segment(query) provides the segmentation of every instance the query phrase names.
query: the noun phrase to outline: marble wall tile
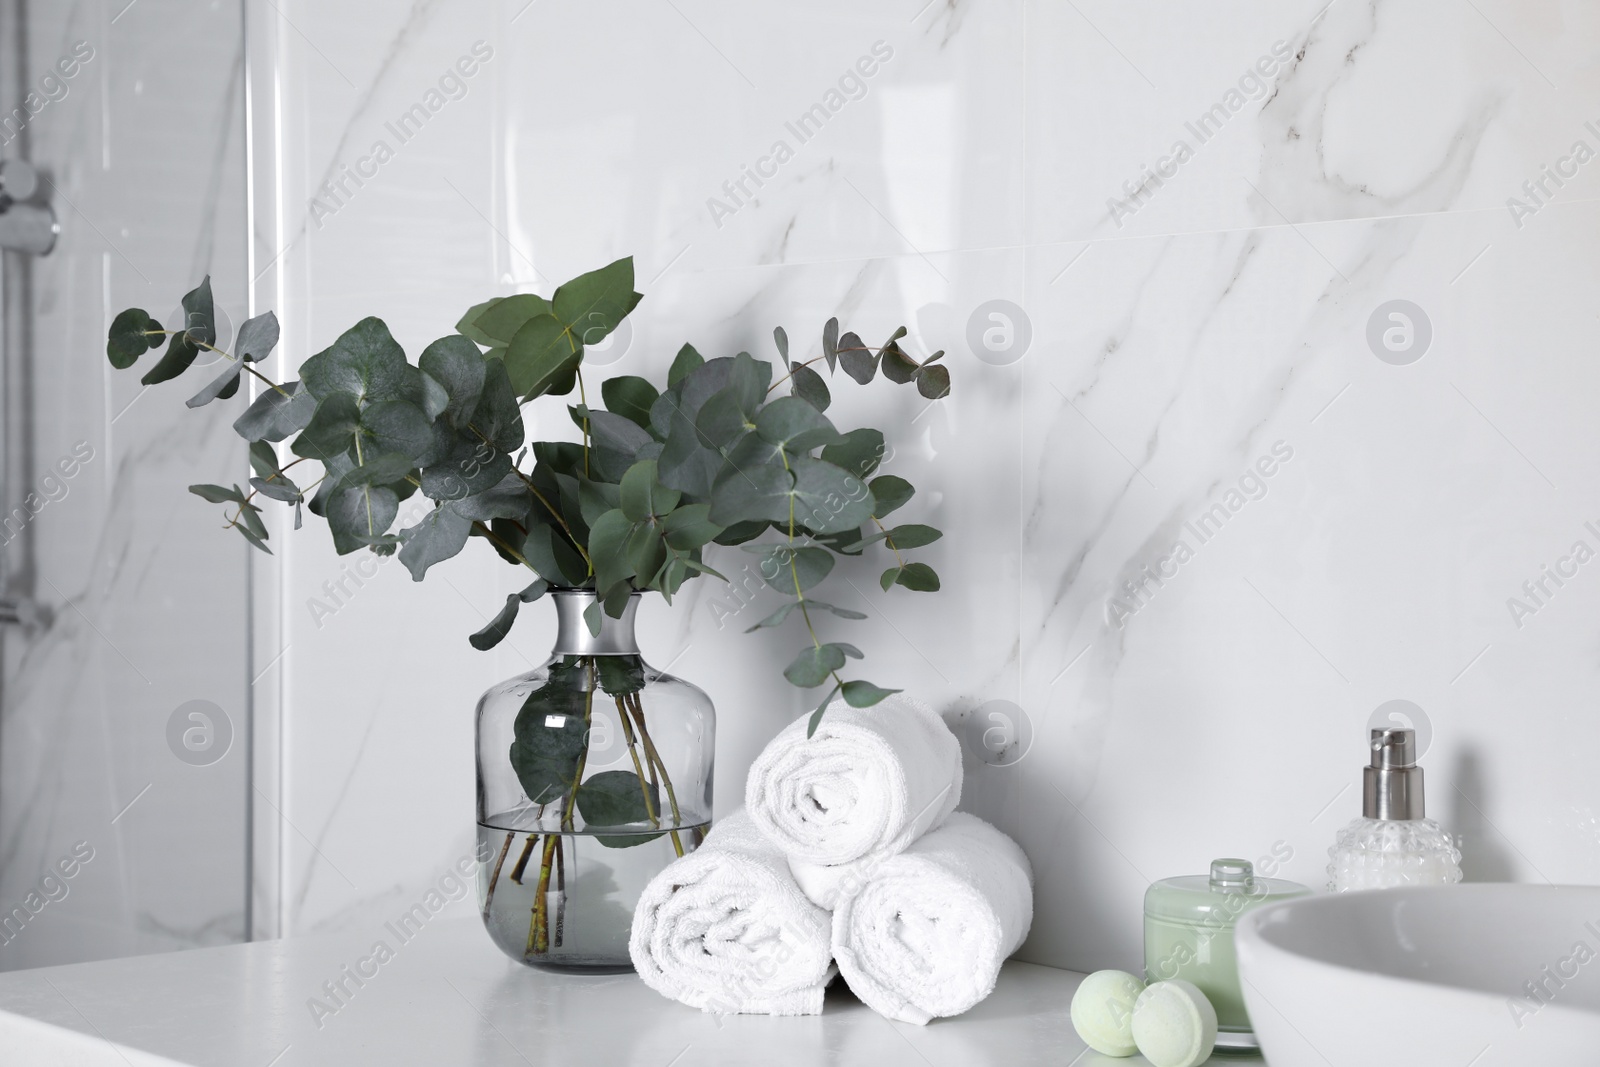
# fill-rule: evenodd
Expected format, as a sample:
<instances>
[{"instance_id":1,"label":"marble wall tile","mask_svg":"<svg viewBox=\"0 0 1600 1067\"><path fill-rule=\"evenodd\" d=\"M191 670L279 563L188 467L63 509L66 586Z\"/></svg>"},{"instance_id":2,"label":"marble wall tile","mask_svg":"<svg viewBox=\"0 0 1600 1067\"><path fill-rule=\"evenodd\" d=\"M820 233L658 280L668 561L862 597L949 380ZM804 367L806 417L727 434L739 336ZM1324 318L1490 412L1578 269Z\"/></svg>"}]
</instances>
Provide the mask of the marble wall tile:
<instances>
[{"instance_id":1,"label":"marble wall tile","mask_svg":"<svg viewBox=\"0 0 1600 1067\"><path fill-rule=\"evenodd\" d=\"M462 2L379 11L349 3L281 4L275 133L284 236L271 248L291 366L365 314L381 314L414 352L487 294L538 289L621 254L634 254L644 292L630 348L605 372L660 374L684 339L717 355L763 344L773 324L808 342L831 313L873 338L906 321L920 347L949 349L955 395L932 407L888 389L835 389L845 419L883 419L923 516L948 532L927 554L946 581L936 600L880 595L865 568L840 568L833 595L873 612L860 631L876 680L913 687L938 705L969 746L968 806L1019 837L1039 868L1038 919L1025 958L1079 968L1139 965L1139 900L1150 879L1201 870L1213 855L1284 856L1284 875L1318 885L1335 828L1355 814L1365 723L1385 700L1411 699L1427 714L1430 810L1463 835L1469 877L1588 882L1600 875L1600 802L1585 771L1595 635L1585 568L1516 619L1506 602L1583 540L1600 549L1594 468L1581 449L1597 384L1585 360L1595 218L1587 163L1518 219L1504 202L1585 139L1597 41L1593 14L1579 5L1403 2L1138 8L1101 3L822 5L757 13L729 4ZM538 613L486 657L462 641L517 580L493 559L458 557L420 586L389 565L321 619L308 606L346 567L314 528L296 535L281 564L284 932L359 924L374 904L411 895L465 842L472 801L470 709L478 691L542 658L553 627ZM641 618L647 656L709 689L719 709L718 812L737 804L747 763L802 703L773 677L787 656L782 636L745 637L718 589L705 583L671 607L650 603ZM1279 40L1290 59L1120 225L1106 206ZM494 50L465 90L327 213L320 186L362 156L478 40ZM723 190L761 162L795 119L880 39L894 55L742 203ZM1396 298L1421 306L1433 327L1429 350L1409 366L1380 361L1366 339L1374 310ZM976 353L967 340L975 312L997 298L1020 307L1031 337L1025 350ZM1187 538L1193 554L1158 585L1141 577ZM563 425L558 410L531 415L534 433ZM1210 511L1215 529L1202 541L1187 530Z\"/></svg>"}]
</instances>

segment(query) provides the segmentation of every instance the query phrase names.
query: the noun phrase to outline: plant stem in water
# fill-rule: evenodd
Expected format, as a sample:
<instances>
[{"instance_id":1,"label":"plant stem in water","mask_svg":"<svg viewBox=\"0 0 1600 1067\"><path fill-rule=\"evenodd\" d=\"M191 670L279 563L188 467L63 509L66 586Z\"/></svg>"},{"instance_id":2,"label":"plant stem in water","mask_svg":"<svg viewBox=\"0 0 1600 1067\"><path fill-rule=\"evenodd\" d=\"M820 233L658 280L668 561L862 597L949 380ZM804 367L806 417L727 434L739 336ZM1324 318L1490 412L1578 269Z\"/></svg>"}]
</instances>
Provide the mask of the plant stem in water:
<instances>
[{"instance_id":1,"label":"plant stem in water","mask_svg":"<svg viewBox=\"0 0 1600 1067\"><path fill-rule=\"evenodd\" d=\"M627 706L621 694L614 697L628 748L642 792L644 803L653 826L660 827L660 821L649 789L645 784L645 774L640 762L636 746L635 733L631 723Z\"/></svg>"},{"instance_id":2,"label":"plant stem in water","mask_svg":"<svg viewBox=\"0 0 1600 1067\"><path fill-rule=\"evenodd\" d=\"M565 892L564 847L564 838L557 838L555 855L557 911L554 935L554 945L559 948L563 942L564 926Z\"/></svg>"},{"instance_id":3,"label":"plant stem in water","mask_svg":"<svg viewBox=\"0 0 1600 1067\"><path fill-rule=\"evenodd\" d=\"M554 851L559 835L547 834L542 851L540 872L536 888L536 896L532 912L532 918L526 954L543 954L549 951L548 910L547 898L552 872Z\"/></svg>"},{"instance_id":4,"label":"plant stem in water","mask_svg":"<svg viewBox=\"0 0 1600 1067\"><path fill-rule=\"evenodd\" d=\"M503 846L495 863L487 889L483 909L483 915L487 917L490 911L490 907L500 873L514 838L514 832L508 832Z\"/></svg>"},{"instance_id":5,"label":"plant stem in water","mask_svg":"<svg viewBox=\"0 0 1600 1067\"><path fill-rule=\"evenodd\" d=\"M523 849L510 874L510 880L517 884L521 885L524 873L539 834L533 833L528 836Z\"/></svg>"},{"instance_id":6,"label":"plant stem in water","mask_svg":"<svg viewBox=\"0 0 1600 1067\"><path fill-rule=\"evenodd\" d=\"M674 828L681 823L681 814L675 795L675 791L665 766L649 735L642 706L637 693L629 694L630 702L647 758L653 766L653 776L655 769L659 771L661 781L667 792L672 811ZM673 829L669 833L677 855L681 857L686 854L677 830Z\"/></svg>"}]
</instances>

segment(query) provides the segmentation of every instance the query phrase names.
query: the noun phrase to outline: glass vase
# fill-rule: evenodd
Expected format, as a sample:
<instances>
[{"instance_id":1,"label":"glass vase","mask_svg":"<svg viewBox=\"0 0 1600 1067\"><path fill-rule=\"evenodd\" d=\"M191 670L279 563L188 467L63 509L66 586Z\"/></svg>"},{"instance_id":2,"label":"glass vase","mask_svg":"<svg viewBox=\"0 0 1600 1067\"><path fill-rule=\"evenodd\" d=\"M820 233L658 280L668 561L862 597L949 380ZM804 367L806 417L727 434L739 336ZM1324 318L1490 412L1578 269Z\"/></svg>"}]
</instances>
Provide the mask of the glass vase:
<instances>
[{"instance_id":1,"label":"glass vase","mask_svg":"<svg viewBox=\"0 0 1600 1067\"><path fill-rule=\"evenodd\" d=\"M528 965L599 971L630 970L628 943L633 910L645 885L669 863L699 846L711 818L715 711L704 691L650 666L640 656L633 630L639 594L632 596L619 620L600 614L600 633L591 633L583 614L597 599L588 591L552 592L559 630L550 658L538 668L490 688L477 707L477 804L480 912L491 938L509 957Z\"/></svg>"}]
</instances>

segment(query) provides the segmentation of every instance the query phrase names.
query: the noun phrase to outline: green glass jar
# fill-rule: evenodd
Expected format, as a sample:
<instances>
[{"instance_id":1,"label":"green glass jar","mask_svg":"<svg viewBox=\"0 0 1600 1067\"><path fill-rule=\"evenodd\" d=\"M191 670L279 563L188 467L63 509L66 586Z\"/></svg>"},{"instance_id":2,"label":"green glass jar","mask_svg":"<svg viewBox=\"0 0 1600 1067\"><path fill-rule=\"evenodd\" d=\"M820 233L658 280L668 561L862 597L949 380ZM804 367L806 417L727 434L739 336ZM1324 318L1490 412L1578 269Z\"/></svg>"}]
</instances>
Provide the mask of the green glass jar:
<instances>
[{"instance_id":1,"label":"green glass jar","mask_svg":"<svg viewBox=\"0 0 1600 1067\"><path fill-rule=\"evenodd\" d=\"M1145 979L1149 982L1178 979L1190 981L1205 993L1218 1015L1218 1047L1253 1047L1251 1025L1245 1009L1238 974L1233 935L1239 916L1265 904L1311 894L1310 888L1288 880L1256 877L1252 863L1246 860L1229 858L1213 860L1209 874L1164 879L1151 884L1144 898Z\"/></svg>"}]
</instances>

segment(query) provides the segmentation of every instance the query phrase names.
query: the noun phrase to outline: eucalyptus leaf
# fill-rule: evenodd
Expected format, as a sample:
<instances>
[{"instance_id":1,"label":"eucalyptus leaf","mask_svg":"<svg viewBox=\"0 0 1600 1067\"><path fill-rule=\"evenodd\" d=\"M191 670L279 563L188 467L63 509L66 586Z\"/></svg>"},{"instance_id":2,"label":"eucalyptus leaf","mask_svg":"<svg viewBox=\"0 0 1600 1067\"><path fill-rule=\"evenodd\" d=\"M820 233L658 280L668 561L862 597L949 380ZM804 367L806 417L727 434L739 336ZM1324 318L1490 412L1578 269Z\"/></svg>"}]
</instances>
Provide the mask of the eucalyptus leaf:
<instances>
[{"instance_id":1,"label":"eucalyptus leaf","mask_svg":"<svg viewBox=\"0 0 1600 1067\"><path fill-rule=\"evenodd\" d=\"M844 434L841 439L824 447L820 454L821 458L849 472L859 478L865 479L877 468L886 452L884 436L880 430L863 427Z\"/></svg>"},{"instance_id":2,"label":"eucalyptus leaf","mask_svg":"<svg viewBox=\"0 0 1600 1067\"><path fill-rule=\"evenodd\" d=\"M608 512L592 525L587 548L595 570L595 580L598 590L605 591L634 576L634 572L628 561L628 546L635 524L619 509Z\"/></svg>"},{"instance_id":3,"label":"eucalyptus leaf","mask_svg":"<svg viewBox=\"0 0 1600 1067\"><path fill-rule=\"evenodd\" d=\"M236 485L231 488L210 484L197 484L188 486L188 491L212 503L236 502L242 505L245 501L245 493Z\"/></svg>"},{"instance_id":4,"label":"eucalyptus leaf","mask_svg":"<svg viewBox=\"0 0 1600 1067\"><path fill-rule=\"evenodd\" d=\"M787 367L790 361L789 356L787 335L783 328L780 326L774 328L774 340L781 359Z\"/></svg>"},{"instance_id":5,"label":"eucalyptus leaf","mask_svg":"<svg viewBox=\"0 0 1600 1067\"><path fill-rule=\"evenodd\" d=\"M274 388L263 391L243 414L233 424L235 432L248 441L280 441L306 428L312 420L318 408L317 399L302 389L299 381L291 381Z\"/></svg>"},{"instance_id":6,"label":"eucalyptus leaf","mask_svg":"<svg viewBox=\"0 0 1600 1067\"><path fill-rule=\"evenodd\" d=\"M830 421L813 405L799 397L792 396L779 398L764 406L756 419L756 433L764 441L781 446L791 455L806 452L816 447L834 443L843 439Z\"/></svg>"},{"instance_id":7,"label":"eucalyptus leaf","mask_svg":"<svg viewBox=\"0 0 1600 1067\"><path fill-rule=\"evenodd\" d=\"M784 669L785 678L796 686L802 688L813 688L822 684L836 671L845 665L846 657L842 649L833 644L824 644L820 646L807 647Z\"/></svg>"},{"instance_id":8,"label":"eucalyptus leaf","mask_svg":"<svg viewBox=\"0 0 1600 1067\"><path fill-rule=\"evenodd\" d=\"M528 695L514 720L514 739L509 752L510 762L530 803L545 804L555 800L573 787L580 759L588 742L588 724L585 718L585 667L557 664L552 666L548 680Z\"/></svg>"},{"instance_id":9,"label":"eucalyptus leaf","mask_svg":"<svg viewBox=\"0 0 1600 1067\"><path fill-rule=\"evenodd\" d=\"M211 346L216 340L213 299L209 276L206 276L198 287L183 296L184 328L171 335L164 357L140 380L143 385L155 384L177 377L191 365L203 346Z\"/></svg>"},{"instance_id":10,"label":"eucalyptus leaf","mask_svg":"<svg viewBox=\"0 0 1600 1067\"><path fill-rule=\"evenodd\" d=\"M855 680L846 682L841 686L843 699L852 707L863 708L875 705L888 696L901 692L903 690L881 688L867 681Z\"/></svg>"},{"instance_id":11,"label":"eucalyptus leaf","mask_svg":"<svg viewBox=\"0 0 1600 1067\"><path fill-rule=\"evenodd\" d=\"M511 453L524 443L525 431L516 394L502 360L486 360L485 365L485 376L482 390L470 424L475 436L486 438L500 452Z\"/></svg>"},{"instance_id":12,"label":"eucalyptus leaf","mask_svg":"<svg viewBox=\"0 0 1600 1067\"><path fill-rule=\"evenodd\" d=\"M763 577L769 586L787 595L793 595L816 586L832 571L835 562L833 554L824 549L808 546L789 549L785 546L774 546L777 551L771 552L764 558L760 569Z\"/></svg>"},{"instance_id":13,"label":"eucalyptus leaf","mask_svg":"<svg viewBox=\"0 0 1600 1067\"><path fill-rule=\"evenodd\" d=\"M233 363L225 368L222 374L209 383L201 390L186 401L186 406L190 408L201 407L217 399L228 399L237 393L243 371L243 363Z\"/></svg>"},{"instance_id":14,"label":"eucalyptus leaf","mask_svg":"<svg viewBox=\"0 0 1600 1067\"><path fill-rule=\"evenodd\" d=\"M301 494L298 488L284 476L280 475L278 481L271 481L258 477L253 477L250 481L251 486L262 495L286 503L297 503L301 498Z\"/></svg>"},{"instance_id":15,"label":"eucalyptus leaf","mask_svg":"<svg viewBox=\"0 0 1600 1067\"><path fill-rule=\"evenodd\" d=\"M458 334L441 338L430 344L419 357L419 366L422 372L442 388L448 399L442 411L447 421L456 428L463 428L476 410L485 384L486 360L470 340Z\"/></svg>"},{"instance_id":16,"label":"eucalyptus leaf","mask_svg":"<svg viewBox=\"0 0 1600 1067\"><path fill-rule=\"evenodd\" d=\"M887 531L887 539L896 549L910 549L922 547L938 540L943 536L941 531L930 526L919 524L904 524Z\"/></svg>"},{"instance_id":17,"label":"eucalyptus leaf","mask_svg":"<svg viewBox=\"0 0 1600 1067\"><path fill-rule=\"evenodd\" d=\"M319 403L311 422L290 446L294 454L328 463L334 457L349 453L353 455L354 445L361 428L362 413L354 395L346 393L333 393Z\"/></svg>"},{"instance_id":18,"label":"eucalyptus leaf","mask_svg":"<svg viewBox=\"0 0 1600 1067\"><path fill-rule=\"evenodd\" d=\"M125 369L132 366L145 352L159 344L165 333L160 323L152 319L144 309L133 308L122 311L114 318L108 333L107 355L112 366L117 369Z\"/></svg>"},{"instance_id":19,"label":"eucalyptus leaf","mask_svg":"<svg viewBox=\"0 0 1600 1067\"><path fill-rule=\"evenodd\" d=\"M431 421L423 410L417 405L405 400L389 400L368 404L362 409L360 417L361 432L383 451L401 453L415 460L423 456L434 443Z\"/></svg>"},{"instance_id":20,"label":"eucalyptus leaf","mask_svg":"<svg viewBox=\"0 0 1600 1067\"><path fill-rule=\"evenodd\" d=\"M630 521L641 522L670 513L676 506L681 496L679 492L661 485L657 477L657 465L655 461L645 460L632 465L621 478L619 498L620 509Z\"/></svg>"},{"instance_id":21,"label":"eucalyptus leaf","mask_svg":"<svg viewBox=\"0 0 1600 1067\"><path fill-rule=\"evenodd\" d=\"M662 524L666 542L670 548L680 551L690 551L700 548L726 531L709 519L710 505L701 503L678 506L667 515Z\"/></svg>"},{"instance_id":22,"label":"eucalyptus leaf","mask_svg":"<svg viewBox=\"0 0 1600 1067\"><path fill-rule=\"evenodd\" d=\"M884 475L871 480L870 487L876 506L872 515L881 519L902 506L911 499L915 492L914 487L904 479L893 475Z\"/></svg>"},{"instance_id":23,"label":"eucalyptus leaf","mask_svg":"<svg viewBox=\"0 0 1600 1067\"><path fill-rule=\"evenodd\" d=\"M381 319L369 316L344 332L330 347L306 360L301 367L301 381L306 389L321 401L337 395L348 395L363 405L386 401L420 402L421 396L421 372L407 361L404 352Z\"/></svg>"},{"instance_id":24,"label":"eucalyptus leaf","mask_svg":"<svg viewBox=\"0 0 1600 1067\"><path fill-rule=\"evenodd\" d=\"M421 581L430 566L459 554L465 545L471 529L471 522L449 503L436 508L415 525L401 532L402 546L399 551L399 559L405 565L415 581Z\"/></svg>"},{"instance_id":25,"label":"eucalyptus leaf","mask_svg":"<svg viewBox=\"0 0 1600 1067\"><path fill-rule=\"evenodd\" d=\"M831 394L823 378L809 366L795 365L791 372L791 394L801 398L820 412L826 411L831 402Z\"/></svg>"},{"instance_id":26,"label":"eucalyptus leaf","mask_svg":"<svg viewBox=\"0 0 1600 1067\"><path fill-rule=\"evenodd\" d=\"M839 340L839 323L837 317L830 317L823 329L822 341L823 353L829 367L830 373L836 369L838 344Z\"/></svg>"},{"instance_id":27,"label":"eucalyptus leaf","mask_svg":"<svg viewBox=\"0 0 1600 1067\"><path fill-rule=\"evenodd\" d=\"M950 377L948 369L944 366L925 366L917 372L916 379L918 391L924 397L931 400L940 399L950 394Z\"/></svg>"},{"instance_id":28,"label":"eucalyptus leaf","mask_svg":"<svg viewBox=\"0 0 1600 1067\"><path fill-rule=\"evenodd\" d=\"M860 384L869 384L875 375L879 356L866 348L862 339L856 334L850 331L838 339L838 356L840 365L850 377Z\"/></svg>"},{"instance_id":29,"label":"eucalyptus leaf","mask_svg":"<svg viewBox=\"0 0 1600 1067\"><path fill-rule=\"evenodd\" d=\"M806 736L808 740L813 736L820 723L826 709L842 686L835 685L818 705L809 718Z\"/></svg>"},{"instance_id":30,"label":"eucalyptus leaf","mask_svg":"<svg viewBox=\"0 0 1600 1067\"><path fill-rule=\"evenodd\" d=\"M551 306L548 300L533 293L522 293L503 298L494 302L475 316L472 324L479 331L493 341L509 343L521 327L536 316L550 314Z\"/></svg>"},{"instance_id":31,"label":"eucalyptus leaf","mask_svg":"<svg viewBox=\"0 0 1600 1067\"><path fill-rule=\"evenodd\" d=\"M691 345L686 343L680 349L675 357L668 374L668 388L675 388L693 371L704 364L705 360Z\"/></svg>"},{"instance_id":32,"label":"eucalyptus leaf","mask_svg":"<svg viewBox=\"0 0 1600 1067\"><path fill-rule=\"evenodd\" d=\"M280 339L280 325L274 312L270 310L245 321L240 327L233 345L233 355L241 362L259 362L266 359Z\"/></svg>"},{"instance_id":33,"label":"eucalyptus leaf","mask_svg":"<svg viewBox=\"0 0 1600 1067\"><path fill-rule=\"evenodd\" d=\"M607 409L628 419L647 431L650 427L650 410L661 394L647 379L635 376L621 376L603 381L601 388L603 401Z\"/></svg>"},{"instance_id":34,"label":"eucalyptus leaf","mask_svg":"<svg viewBox=\"0 0 1600 1067\"><path fill-rule=\"evenodd\" d=\"M583 782L576 793L576 806L584 820L586 832L594 833L595 838L603 847L630 847L661 837L661 833L602 834L596 828L631 827L642 822L660 826L659 815L652 821L652 812L661 812L658 786L644 782L631 770L608 770L596 774Z\"/></svg>"},{"instance_id":35,"label":"eucalyptus leaf","mask_svg":"<svg viewBox=\"0 0 1600 1067\"><path fill-rule=\"evenodd\" d=\"M392 489L383 486L357 485L334 491L327 505L326 516L330 529L335 535L335 548L343 555L365 544L362 539L379 537L387 533L398 512L398 497Z\"/></svg>"}]
</instances>

